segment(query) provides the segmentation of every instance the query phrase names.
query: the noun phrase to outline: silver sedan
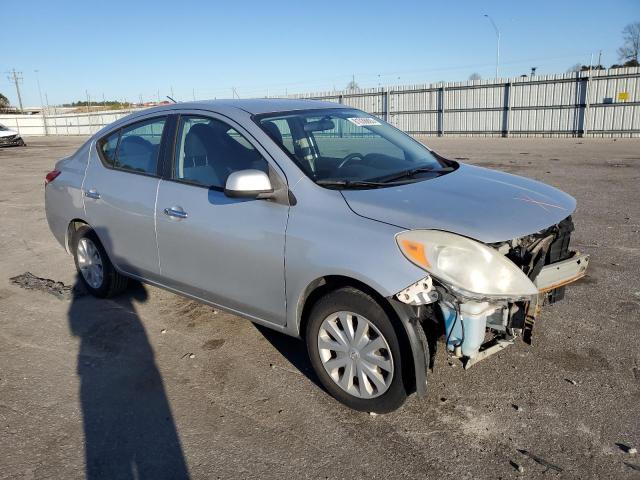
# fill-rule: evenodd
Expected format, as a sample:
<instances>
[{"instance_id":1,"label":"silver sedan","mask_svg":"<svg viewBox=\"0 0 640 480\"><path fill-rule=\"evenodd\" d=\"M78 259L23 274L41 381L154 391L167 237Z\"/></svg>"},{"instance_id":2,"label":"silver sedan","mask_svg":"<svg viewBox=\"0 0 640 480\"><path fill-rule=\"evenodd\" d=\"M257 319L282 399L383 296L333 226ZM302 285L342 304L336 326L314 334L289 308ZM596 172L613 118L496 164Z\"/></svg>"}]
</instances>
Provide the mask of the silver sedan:
<instances>
[{"instance_id":1,"label":"silver sedan","mask_svg":"<svg viewBox=\"0 0 640 480\"><path fill-rule=\"evenodd\" d=\"M542 304L562 299L565 285L585 275L589 258L569 249L575 200L567 194L539 182L446 159L384 121L345 105L307 100L242 100L183 103L140 111L111 124L92 136L75 154L58 162L46 178L46 214L52 234L72 256L87 291L101 298L121 293L130 277L173 291L306 341L311 362L321 383L332 396L354 409L387 413L401 406L410 392L425 397L427 369L432 365L439 337L447 351L468 367L522 338L527 343Z\"/></svg>"}]
</instances>

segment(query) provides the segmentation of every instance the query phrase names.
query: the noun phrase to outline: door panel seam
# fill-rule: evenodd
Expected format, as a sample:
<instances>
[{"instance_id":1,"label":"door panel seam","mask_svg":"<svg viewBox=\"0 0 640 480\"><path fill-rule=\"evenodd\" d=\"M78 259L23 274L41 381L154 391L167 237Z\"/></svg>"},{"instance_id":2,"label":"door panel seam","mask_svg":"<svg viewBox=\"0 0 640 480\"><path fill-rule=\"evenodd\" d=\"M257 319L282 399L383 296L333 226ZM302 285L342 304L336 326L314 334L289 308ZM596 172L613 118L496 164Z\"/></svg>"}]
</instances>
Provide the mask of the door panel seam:
<instances>
[{"instance_id":1,"label":"door panel seam","mask_svg":"<svg viewBox=\"0 0 640 480\"><path fill-rule=\"evenodd\" d=\"M82 201L82 207L84 216L88 221L87 216L84 193L84 185L86 180L87 174L91 160L91 154L96 142L93 139L88 150L87 164L86 164L82 181L80 187L80 193Z\"/></svg>"},{"instance_id":2,"label":"door panel seam","mask_svg":"<svg viewBox=\"0 0 640 480\"><path fill-rule=\"evenodd\" d=\"M158 269L159 275L162 275L162 268L160 259L159 248L158 236L157 219L157 207L159 192L160 184L163 179L159 179L156 187L156 191L154 205L154 230L156 247L157 257Z\"/></svg>"}]
</instances>

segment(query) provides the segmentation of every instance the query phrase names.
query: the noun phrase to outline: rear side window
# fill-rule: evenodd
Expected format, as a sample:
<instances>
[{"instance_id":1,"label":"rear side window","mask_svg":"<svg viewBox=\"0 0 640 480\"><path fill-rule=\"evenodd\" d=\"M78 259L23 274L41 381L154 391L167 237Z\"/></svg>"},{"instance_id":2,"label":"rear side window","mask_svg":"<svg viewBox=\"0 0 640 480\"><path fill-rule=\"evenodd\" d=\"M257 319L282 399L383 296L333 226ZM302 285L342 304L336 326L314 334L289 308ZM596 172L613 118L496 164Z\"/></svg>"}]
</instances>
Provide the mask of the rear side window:
<instances>
[{"instance_id":1,"label":"rear side window","mask_svg":"<svg viewBox=\"0 0 640 480\"><path fill-rule=\"evenodd\" d=\"M161 118L123 128L118 148L116 163L116 167L155 175L157 171L158 156L163 129L166 122L166 118Z\"/></svg>"},{"instance_id":2,"label":"rear side window","mask_svg":"<svg viewBox=\"0 0 640 480\"><path fill-rule=\"evenodd\" d=\"M108 166L125 170L153 175L157 175L159 150L166 118L162 117L138 123L125 127L102 139L99 143L99 147L103 161Z\"/></svg>"},{"instance_id":3,"label":"rear side window","mask_svg":"<svg viewBox=\"0 0 640 480\"><path fill-rule=\"evenodd\" d=\"M115 162L118 143L120 136L120 130L103 139L100 143L100 148L104 161L110 166L114 166Z\"/></svg>"}]
</instances>

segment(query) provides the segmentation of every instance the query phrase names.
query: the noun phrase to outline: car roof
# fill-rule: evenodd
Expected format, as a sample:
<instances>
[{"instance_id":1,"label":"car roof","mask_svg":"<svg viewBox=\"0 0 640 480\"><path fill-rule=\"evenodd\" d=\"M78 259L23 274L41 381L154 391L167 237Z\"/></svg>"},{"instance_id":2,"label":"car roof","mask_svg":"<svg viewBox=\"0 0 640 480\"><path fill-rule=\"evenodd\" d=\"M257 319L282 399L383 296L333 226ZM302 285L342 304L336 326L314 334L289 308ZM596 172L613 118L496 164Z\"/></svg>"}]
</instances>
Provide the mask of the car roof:
<instances>
[{"instance_id":1,"label":"car roof","mask_svg":"<svg viewBox=\"0 0 640 480\"><path fill-rule=\"evenodd\" d=\"M244 112L254 115L300 110L347 108L354 108L338 103L309 99L263 98L261 99L228 99L181 102L173 104L167 104L137 111L125 116L106 126L95 134L98 136L109 130L132 122L141 117L158 112L168 113L174 110L205 110L234 116L234 112L239 113Z\"/></svg>"},{"instance_id":2,"label":"car roof","mask_svg":"<svg viewBox=\"0 0 640 480\"><path fill-rule=\"evenodd\" d=\"M272 113L286 111L315 109L336 108L347 108L349 107L338 103L309 99L262 98L257 99L223 99L182 102L157 107L140 111L147 113L156 109L160 110L175 109L199 109L216 111L220 110L227 111L230 109L242 110L250 114L259 114Z\"/></svg>"},{"instance_id":3,"label":"car roof","mask_svg":"<svg viewBox=\"0 0 640 480\"><path fill-rule=\"evenodd\" d=\"M203 108L214 108L217 106L223 106L229 108L235 108L243 110L251 114L260 114L296 110L316 109L327 108L339 108L344 106L337 103L310 99L263 98L261 99L242 99L212 100L197 102L189 102L188 106L197 105ZM179 104L185 108L186 104Z\"/></svg>"}]
</instances>

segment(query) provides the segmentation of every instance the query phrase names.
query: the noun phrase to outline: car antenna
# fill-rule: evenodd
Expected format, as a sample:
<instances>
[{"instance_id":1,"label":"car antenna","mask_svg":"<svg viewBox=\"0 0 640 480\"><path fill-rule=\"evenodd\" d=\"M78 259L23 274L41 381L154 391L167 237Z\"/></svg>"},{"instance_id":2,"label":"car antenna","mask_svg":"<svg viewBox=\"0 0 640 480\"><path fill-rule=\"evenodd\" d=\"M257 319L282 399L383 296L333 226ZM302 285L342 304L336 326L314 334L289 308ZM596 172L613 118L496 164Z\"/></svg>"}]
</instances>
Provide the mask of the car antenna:
<instances>
[{"instance_id":1,"label":"car antenna","mask_svg":"<svg viewBox=\"0 0 640 480\"><path fill-rule=\"evenodd\" d=\"M171 97L167 95L166 97L174 103L178 103L176 100Z\"/></svg>"}]
</instances>

